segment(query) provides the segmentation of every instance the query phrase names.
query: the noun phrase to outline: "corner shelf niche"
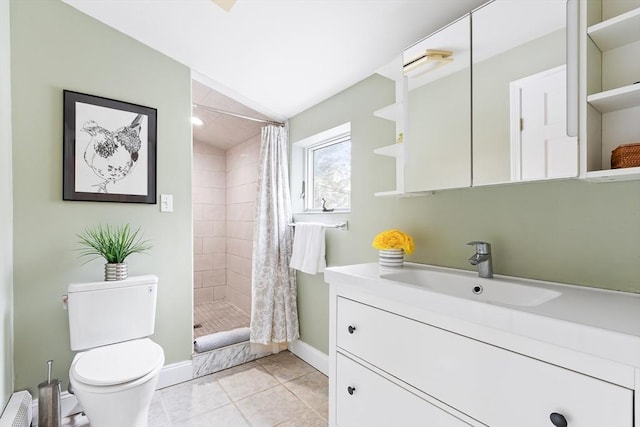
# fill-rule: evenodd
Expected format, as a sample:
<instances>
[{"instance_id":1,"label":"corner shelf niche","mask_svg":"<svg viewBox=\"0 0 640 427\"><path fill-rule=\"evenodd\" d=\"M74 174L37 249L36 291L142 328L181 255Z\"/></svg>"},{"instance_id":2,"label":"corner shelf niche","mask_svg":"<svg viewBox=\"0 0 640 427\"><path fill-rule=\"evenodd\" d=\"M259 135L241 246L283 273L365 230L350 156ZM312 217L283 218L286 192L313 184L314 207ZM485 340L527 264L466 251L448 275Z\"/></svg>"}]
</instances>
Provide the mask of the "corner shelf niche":
<instances>
[{"instance_id":1,"label":"corner shelf niche","mask_svg":"<svg viewBox=\"0 0 640 427\"><path fill-rule=\"evenodd\" d=\"M396 143L375 149L373 153L380 155L395 158L396 164L395 168L396 170L396 189L391 191L376 192L374 195L379 197L384 196L397 196L404 193L403 187L404 171L404 143Z\"/></svg>"},{"instance_id":2,"label":"corner shelf niche","mask_svg":"<svg viewBox=\"0 0 640 427\"><path fill-rule=\"evenodd\" d=\"M397 123L402 123L403 119L402 114L403 105L396 103L391 105L390 105L378 110L373 113L374 116L396 122Z\"/></svg>"},{"instance_id":3,"label":"corner shelf niche","mask_svg":"<svg viewBox=\"0 0 640 427\"><path fill-rule=\"evenodd\" d=\"M587 180L597 182L606 182L632 180L640 180L640 167L611 169L610 162L611 151L621 144L640 142L640 83L636 83L640 78L640 16L640 1L628 2L627 10L616 10L616 6L612 0L591 1L581 18L594 25L585 26L583 54L585 52L583 63L586 79L586 106L583 110L586 126L584 130L585 142L582 159L583 167L580 175Z\"/></svg>"},{"instance_id":4,"label":"corner shelf niche","mask_svg":"<svg viewBox=\"0 0 640 427\"><path fill-rule=\"evenodd\" d=\"M406 92L406 80L402 72L402 57L398 56L377 71L377 73L395 82L395 103L373 112L373 116L394 122L396 129L396 138L399 134L404 133L404 125L405 105L404 101ZM404 147L404 143L394 143L373 150L375 154L394 158L396 177L394 190L377 192L373 194L377 197L395 197L404 195L404 166L405 162Z\"/></svg>"},{"instance_id":5,"label":"corner shelf niche","mask_svg":"<svg viewBox=\"0 0 640 427\"><path fill-rule=\"evenodd\" d=\"M374 150L374 153L380 155L397 158L403 156L403 150L404 146L399 143L389 145L378 148Z\"/></svg>"}]
</instances>

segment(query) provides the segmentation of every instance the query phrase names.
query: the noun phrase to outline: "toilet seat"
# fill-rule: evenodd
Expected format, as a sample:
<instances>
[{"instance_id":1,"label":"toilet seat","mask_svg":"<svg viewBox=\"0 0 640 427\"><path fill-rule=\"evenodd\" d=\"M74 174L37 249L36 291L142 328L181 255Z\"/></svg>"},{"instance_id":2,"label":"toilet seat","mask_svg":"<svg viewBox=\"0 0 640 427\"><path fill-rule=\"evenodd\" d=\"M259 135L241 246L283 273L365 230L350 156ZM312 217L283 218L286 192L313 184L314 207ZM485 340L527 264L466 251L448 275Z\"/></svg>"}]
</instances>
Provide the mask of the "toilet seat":
<instances>
[{"instance_id":1,"label":"toilet seat","mask_svg":"<svg viewBox=\"0 0 640 427\"><path fill-rule=\"evenodd\" d=\"M96 348L77 355L76 359L72 365L73 376L76 380L88 385L99 386L110 386L127 383L145 376L164 363L164 354L162 347L147 338L143 338Z\"/></svg>"}]
</instances>

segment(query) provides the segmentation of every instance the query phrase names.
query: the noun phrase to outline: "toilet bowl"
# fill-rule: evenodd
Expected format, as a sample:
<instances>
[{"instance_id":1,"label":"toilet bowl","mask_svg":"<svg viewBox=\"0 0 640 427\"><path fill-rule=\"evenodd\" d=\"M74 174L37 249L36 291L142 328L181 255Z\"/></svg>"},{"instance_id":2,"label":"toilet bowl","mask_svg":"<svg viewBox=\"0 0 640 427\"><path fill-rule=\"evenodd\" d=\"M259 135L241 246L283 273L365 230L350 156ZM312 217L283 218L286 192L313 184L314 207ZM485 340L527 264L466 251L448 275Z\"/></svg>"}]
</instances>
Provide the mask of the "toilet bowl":
<instances>
[{"instance_id":1,"label":"toilet bowl","mask_svg":"<svg viewBox=\"0 0 640 427\"><path fill-rule=\"evenodd\" d=\"M164 363L164 353L162 347L148 338L154 333L158 278L154 275L128 277L124 280L69 284L67 299L71 350L78 352L73 360L69 373L71 386L92 427L147 427L150 404Z\"/></svg>"},{"instance_id":2,"label":"toilet bowl","mask_svg":"<svg viewBox=\"0 0 640 427\"><path fill-rule=\"evenodd\" d=\"M70 369L70 380L73 390L82 406L93 427L113 427L117 426L144 427L148 426L148 414L153 394L157 385L160 372L164 364L164 355L161 346L146 338L96 348L76 355Z\"/></svg>"}]
</instances>

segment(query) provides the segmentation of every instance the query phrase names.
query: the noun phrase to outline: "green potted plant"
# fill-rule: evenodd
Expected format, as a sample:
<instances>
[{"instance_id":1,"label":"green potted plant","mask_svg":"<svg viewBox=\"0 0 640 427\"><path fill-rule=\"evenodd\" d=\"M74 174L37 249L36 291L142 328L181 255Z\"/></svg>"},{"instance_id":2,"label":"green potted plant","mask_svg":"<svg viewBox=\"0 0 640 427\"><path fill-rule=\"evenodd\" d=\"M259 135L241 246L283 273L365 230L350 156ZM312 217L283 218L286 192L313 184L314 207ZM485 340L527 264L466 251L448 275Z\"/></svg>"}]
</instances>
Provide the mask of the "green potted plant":
<instances>
[{"instance_id":1,"label":"green potted plant","mask_svg":"<svg viewBox=\"0 0 640 427\"><path fill-rule=\"evenodd\" d=\"M90 228L86 228L83 233L78 235L79 239L81 256L93 256L92 260L101 256L106 260L105 269L105 280L109 281L126 279L128 275L127 263L125 261L128 256L134 253L144 253L152 247L147 241L143 239L139 228L133 232L128 224L120 226L98 225Z\"/></svg>"}]
</instances>

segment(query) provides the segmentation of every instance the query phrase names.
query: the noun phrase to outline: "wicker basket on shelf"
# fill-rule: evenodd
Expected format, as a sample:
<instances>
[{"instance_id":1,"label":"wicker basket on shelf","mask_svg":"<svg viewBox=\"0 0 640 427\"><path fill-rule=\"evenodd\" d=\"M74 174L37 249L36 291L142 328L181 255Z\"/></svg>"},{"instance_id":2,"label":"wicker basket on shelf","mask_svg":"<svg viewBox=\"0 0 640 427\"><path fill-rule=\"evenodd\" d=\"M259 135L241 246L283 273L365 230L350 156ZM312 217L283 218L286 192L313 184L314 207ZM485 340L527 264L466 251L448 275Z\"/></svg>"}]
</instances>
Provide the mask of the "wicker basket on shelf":
<instances>
[{"instance_id":1,"label":"wicker basket on shelf","mask_svg":"<svg viewBox=\"0 0 640 427\"><path fill-rule=\"evenodd\" d=\"M640 143L634 143L632 144L624 144L617 147L612 151L611 160L611 168L623 168L636 167L640 166Z\"/></svg>"}]
</instances>

